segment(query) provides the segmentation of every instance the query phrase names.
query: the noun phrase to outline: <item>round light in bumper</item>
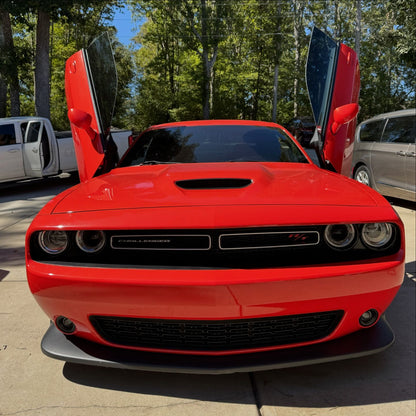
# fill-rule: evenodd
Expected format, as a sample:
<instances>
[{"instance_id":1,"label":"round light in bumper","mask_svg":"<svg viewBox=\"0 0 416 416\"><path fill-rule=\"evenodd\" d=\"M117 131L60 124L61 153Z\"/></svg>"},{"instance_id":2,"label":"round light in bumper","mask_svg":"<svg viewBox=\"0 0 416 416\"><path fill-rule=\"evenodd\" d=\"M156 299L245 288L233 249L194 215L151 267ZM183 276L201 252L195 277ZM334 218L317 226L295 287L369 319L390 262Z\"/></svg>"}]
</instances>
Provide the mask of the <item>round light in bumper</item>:
<instances>
[{"instance_id":1,"label":"round light in bumper","mask_svg":"<svg viewBox=\"0 0 416 416\"><path fill-rule=\"evenodd\" d=\"M71 334L71 333L75 332L76 328L75 324L68 318L64 316L58 316L55 321L55 324L58 329L63 332L67 334Z\"/></svg>"},{"instance_id":2,"label":"round light in bumper","mask_svg":"<svg viewBox=\"0 0 416 416\"><path fill-rule=\"evenodd\" d=\"M377 321L378 317L379 316L377 311L375 309L371 309L363 313L359 319L359 324L364 327L367 327L372 325Z\"/></svg>"},{"instance_id":3,"label":"round light in bumper","mask_svg":"<svg viewBox=\"0 0 416 416\"><path fill-rule=\"evenodd\" d=\"M42 231L39 235L38 241L40 246L42 250L49 254L55 255L60 254L65 251L68 246L68 236L65 231L57 230L53 230L49 231Z\"/></svg>"},{"instance_id":4,"label":"round light in bumper","mask_svg":"<svg viewBox=\"0 0 416 416\"><path fill-rule=\"evenodd\" d=\"M390 223L370 223L364 225L361 232L362 240L365 245L370 248L375 249L379 249L383 248L391 242L393 235L393 229Z\"/></svg>"},{"instance_id":5,"label":"round light in bumper","mask_svg":"<svg viewBox=\"0 0 416 416\"><path fill-rule=\"evenodd\" d=\"M87 253L95 253L99 251L104 247L105 243L105 236L103 231L95 230L84 230L76 232L76 243L78 247L82 250Z\"/></svg>"},{"instance_id":6,"label":"round light in bumper","mask_svg":"<svg viewBox=\"0 0 416 416\"><path fill-rule=\"evenodd\" d=\"M338 249L346 249L351 247L355 240L356 234L355 227L351 224L331 224L326 227L324 235L327 243L332 247Z\"/></svg>"}]
</instances>

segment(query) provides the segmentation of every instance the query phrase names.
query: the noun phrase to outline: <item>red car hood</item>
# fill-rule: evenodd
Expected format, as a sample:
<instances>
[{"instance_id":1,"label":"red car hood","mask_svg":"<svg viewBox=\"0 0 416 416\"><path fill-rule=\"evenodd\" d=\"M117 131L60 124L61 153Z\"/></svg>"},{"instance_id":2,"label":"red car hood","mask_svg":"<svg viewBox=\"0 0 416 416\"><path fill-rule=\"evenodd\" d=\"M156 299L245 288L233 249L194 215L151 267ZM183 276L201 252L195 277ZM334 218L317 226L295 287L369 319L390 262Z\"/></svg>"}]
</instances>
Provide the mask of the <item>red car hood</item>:
<instances>
[{"instance_id":1,"label":"red car hood","mask_svg":"<svg viewBox=\"0 0 416 416\"><path fill-rule=\"evenodd\" d=\"M322 170L311 164L257 163L248 163L212 164L187 164L140 166L116 169L109 173L76 186L54 206L53 213L81 212L138 208L243 205L312 205L375 206L380 202L375 193L356 182L337 174ZM213 179L225 179L250 179L252 183L242 188L212 189L183 189L175 183L182 180Z\"/></svg>"}]
</instances>

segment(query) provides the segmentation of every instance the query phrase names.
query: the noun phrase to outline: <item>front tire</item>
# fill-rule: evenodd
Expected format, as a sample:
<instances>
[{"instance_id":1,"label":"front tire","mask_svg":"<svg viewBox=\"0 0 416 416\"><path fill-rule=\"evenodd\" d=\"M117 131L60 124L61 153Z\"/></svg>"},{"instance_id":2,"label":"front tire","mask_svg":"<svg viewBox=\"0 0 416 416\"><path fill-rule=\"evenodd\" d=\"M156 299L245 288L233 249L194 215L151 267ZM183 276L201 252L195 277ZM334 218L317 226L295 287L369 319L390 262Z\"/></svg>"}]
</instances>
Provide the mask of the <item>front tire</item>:
<instances>
[{"instance_id":1,"label":"front tire","mask_svg":"<svg viewBox=\"0 0 416 416\"><path fill-rule=\"evenodd\" d=\"M357 168L357 169L354 174L354 179L359 182L364 184L370 187L372 187L372 180L371 175L369 170L366 165L362 165Z\"/></svg>"}]
</instances>

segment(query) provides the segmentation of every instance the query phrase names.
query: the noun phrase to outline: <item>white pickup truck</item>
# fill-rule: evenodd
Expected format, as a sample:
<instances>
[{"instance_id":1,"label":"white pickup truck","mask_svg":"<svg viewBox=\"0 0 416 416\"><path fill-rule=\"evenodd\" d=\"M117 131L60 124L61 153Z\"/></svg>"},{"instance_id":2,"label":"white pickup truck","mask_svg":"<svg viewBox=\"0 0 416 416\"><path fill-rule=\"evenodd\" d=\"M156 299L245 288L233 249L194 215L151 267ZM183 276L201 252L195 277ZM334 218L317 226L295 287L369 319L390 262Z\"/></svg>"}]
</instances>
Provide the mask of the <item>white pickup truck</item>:
<instances>
[{"instance_id":1,"label":"white pickup truck","mask_svg":"<svg viewBox=\"0 0 416 416\"><path fill-rule=\"evenodd\" d=\"M14 117L10 118L0 118L0 183L38 177L43 177L56 175L62 172L68 172L77 171L77 164L71 132L55 133L49 120L41 117ZM118 148L119 156L123 155L128 148L130 131L119 130L111 133Z\"/></svg>"}]
</instances>

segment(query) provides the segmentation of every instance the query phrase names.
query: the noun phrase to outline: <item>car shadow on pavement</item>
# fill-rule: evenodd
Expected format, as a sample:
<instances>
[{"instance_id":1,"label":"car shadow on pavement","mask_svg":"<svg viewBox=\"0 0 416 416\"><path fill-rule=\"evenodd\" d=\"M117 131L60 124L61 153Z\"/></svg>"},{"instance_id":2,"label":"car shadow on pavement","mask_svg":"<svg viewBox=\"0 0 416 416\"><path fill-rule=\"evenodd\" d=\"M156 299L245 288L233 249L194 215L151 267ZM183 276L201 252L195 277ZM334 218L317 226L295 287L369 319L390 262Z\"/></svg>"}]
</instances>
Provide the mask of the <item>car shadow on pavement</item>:
<instances>
[{"instance_id":1,"label":"car shadow on pavement","mask_svg":"<svg viewBox=\"0 0 416 416\"><path fill-rule=\"evenodd\" d=\"M56 194L66 189L79 183L79 179L78 174L74 172L71 174L63 174L59 176L27 180L13 183L6 183L0 184L0 198L1 202L9 202L20 198L25 199L30 198L34 193L38 197L51 195L51 191Z\"/></svg>"},{"instance_id":2,"label":"car shadow on pavement","mask_svg":"<svg viewBox=\"0 0 416 416\"><path fill-rule=\"evenodd\" d=\"M9 273L9 271L1 269L0 270L0 283Z\"/></svg>"},{"instance_id":3,"label":"car shadow on pavement","mask_svg":"<svg viewBox=\"0 0 416 416\"><path fill-rule=\"evenodd\" d=\"M21 246L22 247L16 247L6 248L0 247L0 264L4 267L25 267L25 248ZM0 282L2 278L2 271L0 268Z\"/></svg>"},{"instance_id":4,"label":"car shadow on pavement","mask_svg":"<svg viewBox=\"0 0 416 416\"><path fill-rule=\"evenodd\" d=\"M245 404L252 404L254 395L250 383L254 383L255 396L259 402L258 406L326 408L400 402L415 399L415 281L406 277L404 284L387 312L387 318L396 334L396 341L389 349L378 354L366 357L310 366L244 374L219 375L215 376L160 373L95 367L66 363L63 368L63 374L69 380L77 384L113 390L152 395ZM409 264L409 270L414 270L414 262Z\"/></svg>"},{"instance_id":5,"label":"car shadow on pavement","mask_svg":"<svg viewBox=\"0 0 416 416\"><path fill-rule=\"evenodd\" d=\"M413 282L413 285L416 285L416 261L412 261L414 262L410 262L406 263L405 268L405 278L403 285L406 286L411 285L410 281L411 282Z\"/></svg>"},{"instance_id":6,"label":"car shadow on pavement","mask_svg":"<svg viewBox=\"0 0 416 416\"><path fill-rule=\"evenodd\" d=\"M398 205L398 206L412 210L416 210L416 202L408 200L406 200L390 197L386 197L386 198L390 203L392 205Z\"/></svg>"}]
</instances>

